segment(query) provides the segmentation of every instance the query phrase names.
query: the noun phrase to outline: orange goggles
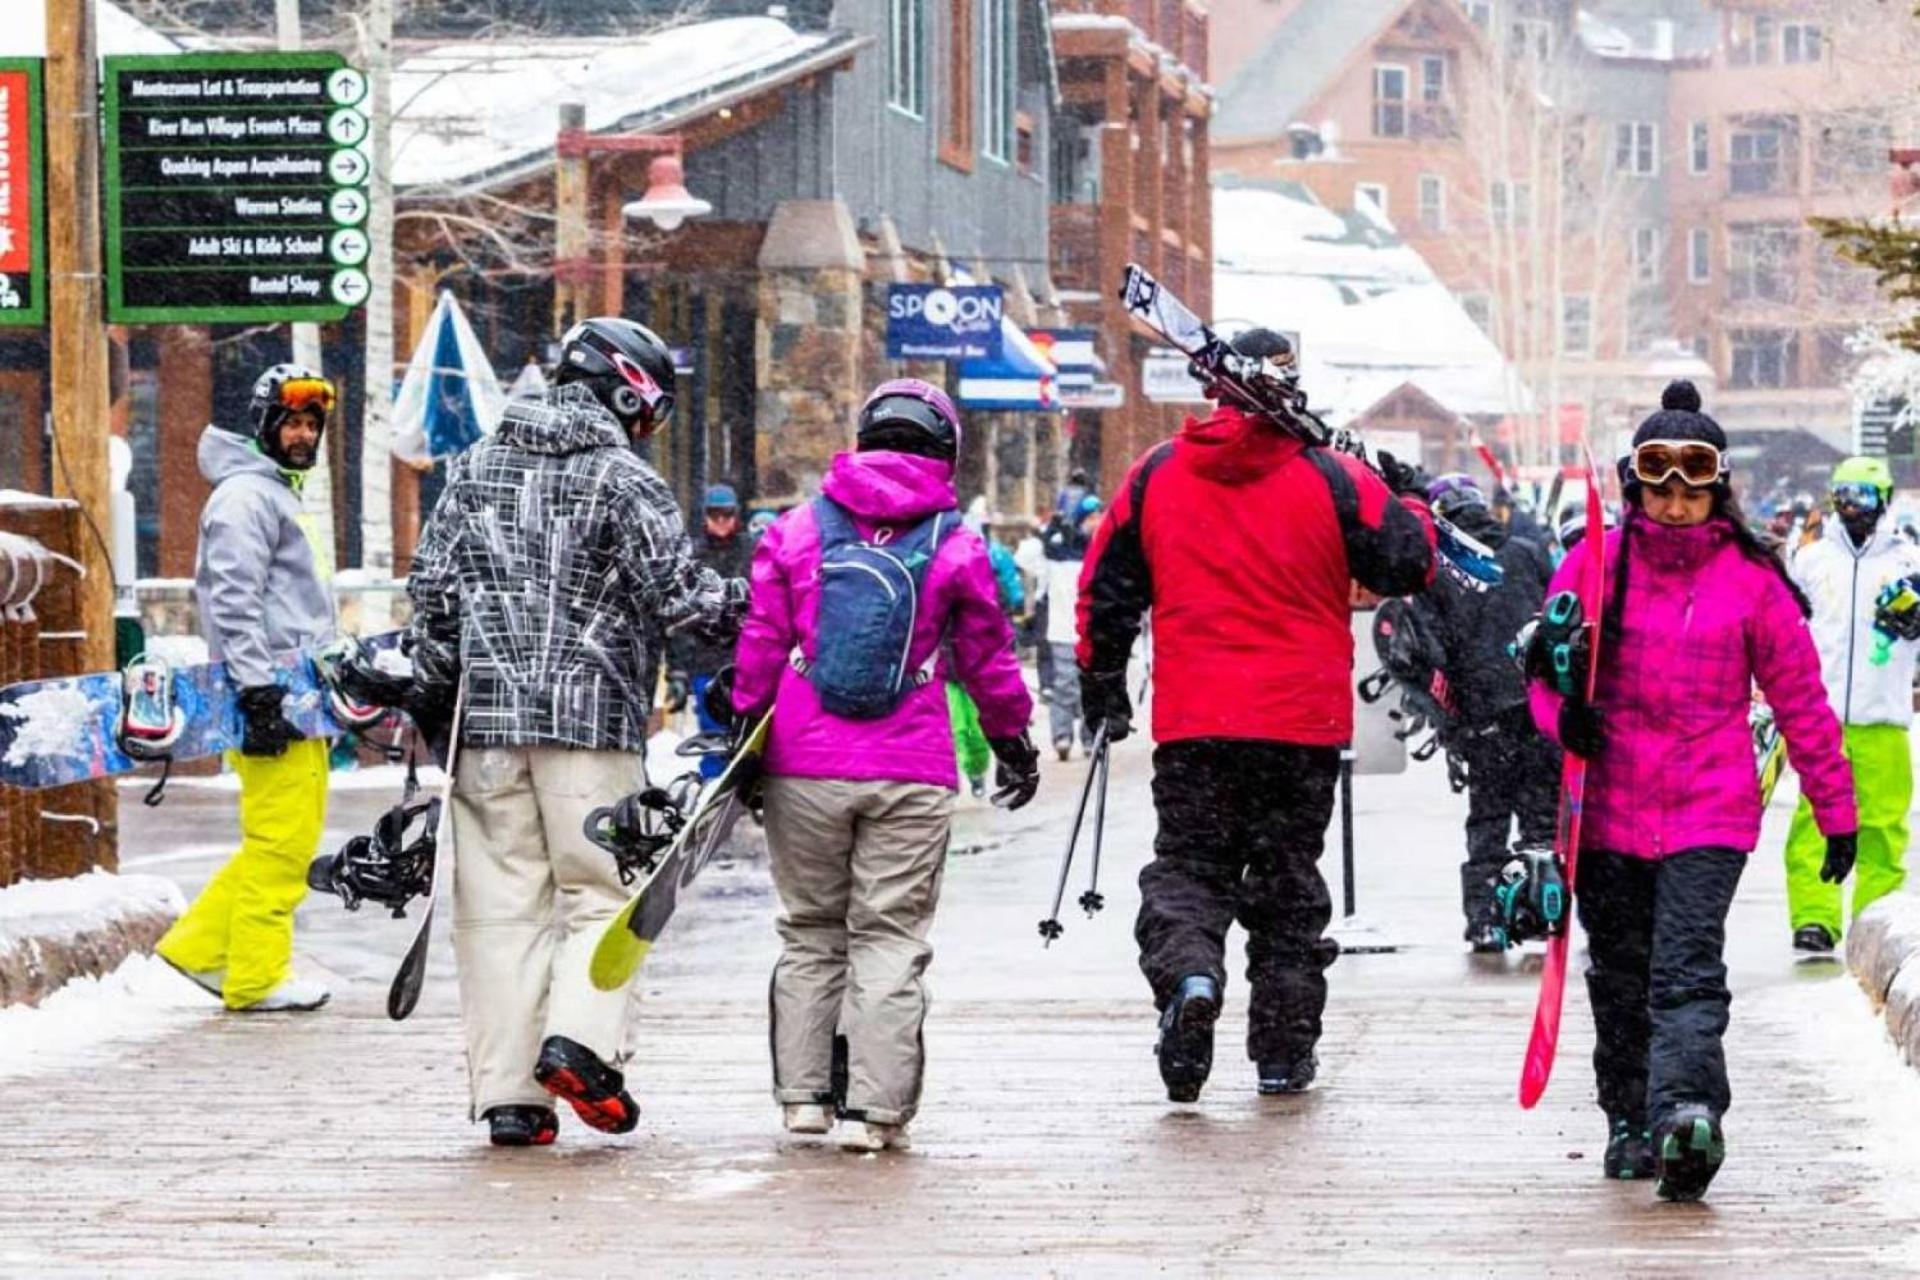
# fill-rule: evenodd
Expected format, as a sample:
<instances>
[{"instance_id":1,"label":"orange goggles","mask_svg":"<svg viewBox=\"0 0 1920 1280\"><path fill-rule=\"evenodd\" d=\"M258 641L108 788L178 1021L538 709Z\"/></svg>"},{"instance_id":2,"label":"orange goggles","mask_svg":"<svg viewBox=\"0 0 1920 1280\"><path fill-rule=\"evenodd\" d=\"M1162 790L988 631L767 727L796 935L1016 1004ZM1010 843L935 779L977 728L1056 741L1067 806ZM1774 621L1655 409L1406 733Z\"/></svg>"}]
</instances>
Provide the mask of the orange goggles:
<instances>
[{"instance_id":1,"label":"orange goggles","mask_svg":"<svg viewBox=\"0 0 1920 1280\"><path fill-rule=\"evenodd\" d=\"M1637 446L1633 452L1633 473L1642 484L1658 486L1676 475L1687 486L1704 487L1717 483L1724 476L1724 463L1721 451L1712 445L1697 441L1672 441L1652 440Z\"/></svg>"},{"instance_id":2,"label":"orange goggles","mask_svg":"<svg viewBox=\"0 0 1920 1280\"><path fill-rule=\"evenodd\" d=\"M291 410L317 409L324 415L332 412L336 401L336 390L330 379L317 378L292 378L282 383L279 390L279 403L285 408Z\"/></svg>"}]
</instances>

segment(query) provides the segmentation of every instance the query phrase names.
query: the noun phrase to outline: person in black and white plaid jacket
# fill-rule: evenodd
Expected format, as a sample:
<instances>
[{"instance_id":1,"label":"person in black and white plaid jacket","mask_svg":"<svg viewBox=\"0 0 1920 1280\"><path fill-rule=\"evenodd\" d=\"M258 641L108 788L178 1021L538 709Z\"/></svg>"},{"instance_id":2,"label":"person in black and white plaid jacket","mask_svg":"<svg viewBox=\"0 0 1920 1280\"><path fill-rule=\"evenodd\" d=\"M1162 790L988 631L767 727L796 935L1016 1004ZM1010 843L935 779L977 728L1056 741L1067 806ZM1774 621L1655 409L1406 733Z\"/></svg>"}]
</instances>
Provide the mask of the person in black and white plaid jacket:
<instances>
[{"instance_id":1,"label":"person in black and white plaid jacket","mask_svg":"<svg viewBox=\"0 0 1920 1280\"><path fill-rule=\"evenodd\" d=\"M652 332L628 321L603 317L569 331L551 390L510 403L496 431L451 463L446 487L423 533L407 587L416 609L410 630L418 702L451 708L463 680L452 816L456 864L454 938L459 965L475 1116L486 1118L498 1145L545 1144L558 1130L549 1095L562 1097L593 1127L624 1133L638 1121L616 1065L622 1056L627 993L594 991L586 971L595 940L626 898L613 859L582 836L584 817L640 787L650 699L667 634L686 628L730 640L746 607L746 582L723 579L694 560L675 499L660 475L629 448L664 422L673 405L671 354Z\"/></svg>"}]
</instances>

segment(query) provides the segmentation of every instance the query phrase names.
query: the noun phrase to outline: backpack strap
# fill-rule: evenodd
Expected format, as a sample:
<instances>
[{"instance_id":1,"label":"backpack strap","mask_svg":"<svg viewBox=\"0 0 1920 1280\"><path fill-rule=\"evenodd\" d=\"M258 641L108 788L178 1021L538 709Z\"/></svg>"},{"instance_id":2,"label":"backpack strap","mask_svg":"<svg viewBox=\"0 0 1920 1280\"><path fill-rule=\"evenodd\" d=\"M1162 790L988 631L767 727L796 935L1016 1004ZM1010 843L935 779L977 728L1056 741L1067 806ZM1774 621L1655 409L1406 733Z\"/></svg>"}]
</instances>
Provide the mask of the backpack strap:
<instances>
[{"instance_id":1,"label":"backpack strap","mask_svg":"<svg viewBox=\"0 0 1920 1280\"><path fill-rule=\"evenodd\" d=\"M823 494L814 499L812 505L822 551L861 540L858 530L847 511L838 503Z\"/></svg>"},{"instance_id":2,"label":"backpack strap","mask_svg":"<svg viewBox=\"0 0 1920 1280\"><path fill-rule=\"evenodd\" d=\"M915 590L920 590L924 583L925 575L946 540L963 526L957 510L950 509L935 513L920 528L931 527L928 533L926 559L915 576ZM913 673L912 684L916 689L932 682L940 658L945 648L947 636L943 634L926 659Z\"/></svg>"}]
</instances>

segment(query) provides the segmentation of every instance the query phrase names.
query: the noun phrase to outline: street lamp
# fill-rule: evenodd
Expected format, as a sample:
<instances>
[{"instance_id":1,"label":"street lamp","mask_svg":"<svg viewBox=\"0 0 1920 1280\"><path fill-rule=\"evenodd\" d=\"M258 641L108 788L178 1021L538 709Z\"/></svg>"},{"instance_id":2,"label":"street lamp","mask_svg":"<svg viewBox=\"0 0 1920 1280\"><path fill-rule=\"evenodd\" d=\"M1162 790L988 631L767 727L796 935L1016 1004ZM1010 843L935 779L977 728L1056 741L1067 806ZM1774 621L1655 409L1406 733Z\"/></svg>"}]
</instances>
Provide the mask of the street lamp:
<instances>
[{"instance_id":1,"label":"street lamp","mask_svg":"<svg viewBox=\"0 0 1920 1280\"><path fill-rule=\"evenodd\" d=\"M677 148L673 151L657 156L649 162L647 190L642 198L623 205L623 215L629 218L650 220L661 232L675 231L688 217L700 217L713 211L711 203L692 195L685 186L682 160Z\"/></svg>"}]
</instances>

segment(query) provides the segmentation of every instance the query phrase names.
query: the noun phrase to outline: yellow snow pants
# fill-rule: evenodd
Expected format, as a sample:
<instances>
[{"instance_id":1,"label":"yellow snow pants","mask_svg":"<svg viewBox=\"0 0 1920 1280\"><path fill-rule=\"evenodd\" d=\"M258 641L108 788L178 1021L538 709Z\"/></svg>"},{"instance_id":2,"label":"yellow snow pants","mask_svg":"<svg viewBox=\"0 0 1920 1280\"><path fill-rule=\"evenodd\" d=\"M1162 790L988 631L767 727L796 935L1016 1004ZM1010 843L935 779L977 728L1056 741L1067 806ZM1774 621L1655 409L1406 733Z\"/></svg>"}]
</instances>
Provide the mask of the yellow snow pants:
<instances>
[{"instance_id":1,"label":"yellow snow pants","mask_svg":"<svg viewBox=\"0 0 1920 1280\"><path fill-rule=\"evenodd\" d=\"M1901 888L1905 879L1905 856L1909 835L1907 816L1913 793L1910 733L1904 725L1843 725L1843 745L1853 775L1860 826L1857 862L1852 883L1852 913L1854 917L1878 899ZM1785 851L1791 927L1821 924L1836 940L1842 936L1843 886L1823 882L1819 875L1827 846L1816 825L1808 802L1803 796L1795 813Z\"/></svg>"},{"instance_id":2,"label":"yellow snow pants","mask_svg":"<svg viewBox=\"0 0 1920 1280\"><path fill-rule=\"evenodd\" d=\"M242 1008L264 998L287 977L291 967L294 911L307 892L306 873L322 839L327 798L329 743L322 738L293 742L281 757L255 757L229 751L227 761L240 780L241 846L161 940L156 949L175 966L196 971L225 969L223 996L227 1008Z\"/></svg>"}]
</instances>

